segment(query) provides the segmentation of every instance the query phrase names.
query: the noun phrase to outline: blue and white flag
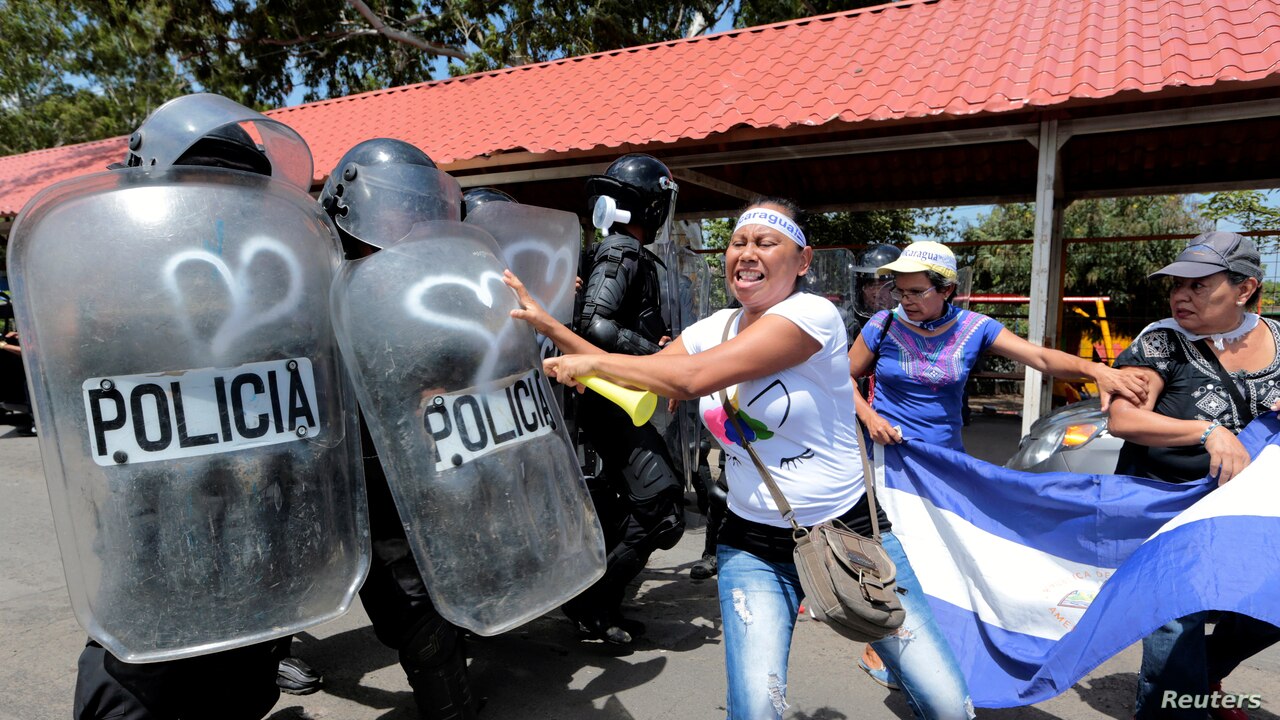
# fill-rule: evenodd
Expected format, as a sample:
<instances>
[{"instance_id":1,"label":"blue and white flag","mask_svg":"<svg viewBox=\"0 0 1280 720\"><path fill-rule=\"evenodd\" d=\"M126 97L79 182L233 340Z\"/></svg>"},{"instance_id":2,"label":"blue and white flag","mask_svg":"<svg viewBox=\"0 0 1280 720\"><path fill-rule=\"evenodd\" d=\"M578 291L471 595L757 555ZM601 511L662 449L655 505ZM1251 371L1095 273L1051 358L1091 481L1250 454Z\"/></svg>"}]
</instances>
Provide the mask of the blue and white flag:
<instances>
[{"instance_id":1,"label":"blue and white flag","mask_svg":"<svg viewBox=\"0 0 1280 720\"><path fill-rule=\"evenodd\" d=\"M1179 485L1126 476L1020 472L996 466L947 449L912 440L884 448L882 489L877 493L967 677L975 706L1009 707L1041 702L1066 690L1099 664L1173 619L1204 610L1227 610L1280 624L1280 423L1270 412L1246 428L1240 438L1255 460L1244 472L1219 489L1211 479Z\"/></svg>"}]
</instances>

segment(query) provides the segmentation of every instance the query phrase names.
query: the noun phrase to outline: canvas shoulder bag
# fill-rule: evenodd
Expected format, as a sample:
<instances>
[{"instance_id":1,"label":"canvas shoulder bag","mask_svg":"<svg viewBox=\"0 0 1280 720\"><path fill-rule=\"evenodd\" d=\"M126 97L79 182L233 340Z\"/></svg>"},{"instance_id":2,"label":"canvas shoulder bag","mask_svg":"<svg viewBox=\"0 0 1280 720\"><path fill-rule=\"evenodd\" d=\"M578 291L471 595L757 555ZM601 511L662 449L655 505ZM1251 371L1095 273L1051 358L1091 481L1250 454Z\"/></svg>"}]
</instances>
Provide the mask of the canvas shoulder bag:
<instances>
[{"instance_id":1,"label":"canvas shoulder bag","mask_svg":"<svg viewBox=\"0 0 1280 720\"><path fill-rule=\"evenodd\" d=\"M870 538L855 533L838 520L827 521L809 528L802 527L795 521L794 512L769 471L749 442L724 389L719 394L723 408L785 520L792 525L792 535L796 545L793 556L804 595L805 605L812 617L849 639L862 642L871 642L890 635L901 626L905 618L896 583L896 567L881 545L874 491L874 476L865 449L861 426L855 427L864 469L864 476L873 534ZM725 328L722 342L727 340L730 329L741 313L731 316Z\"/></svg>"}]
</instances>

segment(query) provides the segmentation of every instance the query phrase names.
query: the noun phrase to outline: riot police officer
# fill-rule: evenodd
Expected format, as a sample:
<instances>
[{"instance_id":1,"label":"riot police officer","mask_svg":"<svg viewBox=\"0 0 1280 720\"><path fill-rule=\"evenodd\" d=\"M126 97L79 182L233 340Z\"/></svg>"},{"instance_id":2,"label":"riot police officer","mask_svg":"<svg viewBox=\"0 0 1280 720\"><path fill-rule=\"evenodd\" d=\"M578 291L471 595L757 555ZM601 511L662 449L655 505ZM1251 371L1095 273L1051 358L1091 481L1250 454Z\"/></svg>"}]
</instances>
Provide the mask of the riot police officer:
<instances>
[{"instance_id":1,"label":"riot police officer","mask_svg":"<svg viewBox=\"0 0 1280 720\"><path fill-rule=\"evenodd\" d=\"M468 216L474 216L479 209L489 202L503 202L516 203L516 199L504 191L490 187L478 187L467 190L463 194L462 218L465 222Z\"/></svg>"},{"instance_id":2,"label":"riot police officer","mask_svg":"<svg viewBox=\"0 0 1280 720\"><path fill-rule=\"evenodd\" d=\"M596 393L582 394L577 412L579 426L600 460L604 471L589 484L604 530L608 554L606 576L563 607L564 612L587 636L625 645L644 626L621 618L620 607L627 584L643 569L653 550L673 548L683 533L682 485L675 472L664 439L650 423L636 428L623 410ZM660 308L659 260L643 246L666 239L674 210L676 185L668 168L653 156L628 153L611 164L604 175L589 178L586 187L594 224L606 233L604 239L593 248L575 326L577 333L604 351L640 355L656 353L671 334Z\"/></svg>"},{"instance_id":3,"label":"riot police officer","mask_svg":"<svg viewBox=\"0 0 1280 720\"><path fill-rule=\"evenodd\" d=\"M327 291L336 252L335 239L308 196L312 159L303 139L286 126L217 95L179 97L155 111L131 138L129 154L116 172L75 179L33 201L15 227L15 256L31 306L20 322L42 340L32 371L52 388L92 386L90 419L49 405L43 411L46 428L84 428L95 438L88 459L77 464L69 445L42 447L49 484L88 498L74 483L110 486L110 494L92 500L91 519L54 504L73 605L92 637L79 660L73 717L140 719L263 718L278 700L277 671L290 638L253 643L287 628L308 627L345 610L351 591L309 593L314 586L352 585L365 570L360 551L335 559L331 547L358 548L364 535L363 496L344 438L344 389L322 382L337 375L337 355L327 317ZM27 257L68 249L105 227L116 233L121 262L63 263L54 283ZM282 377L307 417L272 424L244 410L244 393L229 401L218 387L253 387L268 406L281 397L276 384ZM237 291L268 263L293 293L285 298L250 297ZM134 320L132 337L118 337L94 353L76 354L83 334L96 338L123 315ZM69 324L58 299L83 293L99 297L98 312ZM304 329L283 329L295 301L320 312ZM153 401L152 429L142 429L141 392ZM298 538L298 524L327 527L325 537ZM150 302L112 298L113 281ZM192 401L209 389L220 396L222 433L216 404ZM88 556L98 565L94 574L77 574ZM130 396L135 430L127 428L125 395ZM253 124L265 143L258 145L241 124ZM339 438L328 445L305 442L314 435ZM104 281L95 287L80 280L91 275ZM216 236L216 255L203 243ZM315 604L301 612L291 602Z\"/></svg>"},{"instance_id":4,"label":"riot police officer","mask_svg":"<svg viewBox=\"0 0 1280 720\"><path fill-rule=\"evenodd\" d=\"M853 309L856 319L849 329L849 339L850 345L860 332L863 325L878 311L892 308L895 304L889 295L893 279L889 276L876 276L876 269L897 259L901 254L901 249L891 244L873 244L864 251L855 268Z\"/></svg>"},{"instance_id":5,"label":"riot police officer","mask_svg":"<svg viewBox=\"0 0 1280 720\"><path fill-rule=\"evenodd\" d=\"M359 595L379 640L398 652L421 718L435 720L474 719L478 710L467 673L463 631L442 617L431 599L414 556L366 422L360 422L373 552L371 568ZM335 223L348 261L368 257L405 236L417 220L459 219L460 199L450 203L444 193L434 194L429 190L436 165L421 149L400 140L379 137L355 145L337 162L318 199ZM380 173L401 180L402 186L370 181L370 176Z\"/></svg>"}]
</instances>

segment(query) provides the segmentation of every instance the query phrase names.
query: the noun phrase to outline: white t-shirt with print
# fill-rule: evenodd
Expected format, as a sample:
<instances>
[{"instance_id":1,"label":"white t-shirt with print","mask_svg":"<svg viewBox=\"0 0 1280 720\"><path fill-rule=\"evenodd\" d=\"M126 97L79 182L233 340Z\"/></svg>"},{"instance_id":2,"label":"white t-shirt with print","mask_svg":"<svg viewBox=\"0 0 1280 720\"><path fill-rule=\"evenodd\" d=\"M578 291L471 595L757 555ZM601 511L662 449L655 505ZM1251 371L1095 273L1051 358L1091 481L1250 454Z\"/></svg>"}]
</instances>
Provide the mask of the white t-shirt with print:
<instances>
[{"instance_id":1,"label":"white t-shirt with print","mask_svg":"<svg viewBox=\"0 0 1280 720\"><path fill-rule=\"evenodd\" d=\"M864 491L862 465L857 444L853 389L848 370L846 330L838 310L830 301L812 294L797 293L772 307L764 314L784 317L821 344L821 348L803 363L780 372L728 388L730 402L738 411L739 423L748 428L749 440L794 510L797 522L806 527L840 516L859 501ZM699 400L699 415L726 453L730 509L740 517L759 523L787 528L768 489L728 421L720 401L720 392ZM681 334L683 345L691 355L720 345L726 324L739 310L725 309L689 327ZM737 336L739 318L728 337Z\"/></svg>"}]
</instances>

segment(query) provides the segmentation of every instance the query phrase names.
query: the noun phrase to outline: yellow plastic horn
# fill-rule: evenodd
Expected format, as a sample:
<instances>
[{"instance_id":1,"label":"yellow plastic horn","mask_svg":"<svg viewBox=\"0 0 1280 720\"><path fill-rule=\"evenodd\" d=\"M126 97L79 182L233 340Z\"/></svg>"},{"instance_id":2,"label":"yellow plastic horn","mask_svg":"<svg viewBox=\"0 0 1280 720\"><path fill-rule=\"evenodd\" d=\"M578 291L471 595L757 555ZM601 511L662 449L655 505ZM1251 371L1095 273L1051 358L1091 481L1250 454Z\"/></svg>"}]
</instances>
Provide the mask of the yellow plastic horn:
<instances>
[{"instance_id":1,"label":"yellow plastic horn","mask_svg":"<svg viewBox=\"0 0 1280 720\"><path fill-rule=\"evenodd\" d=\"M657 397L653 392L629 389L599 377L593 376L574 378L579 382L610 400L626 411L635 426L639 427L648 422L656 409Z\"/></svg>"}]
</instances>

